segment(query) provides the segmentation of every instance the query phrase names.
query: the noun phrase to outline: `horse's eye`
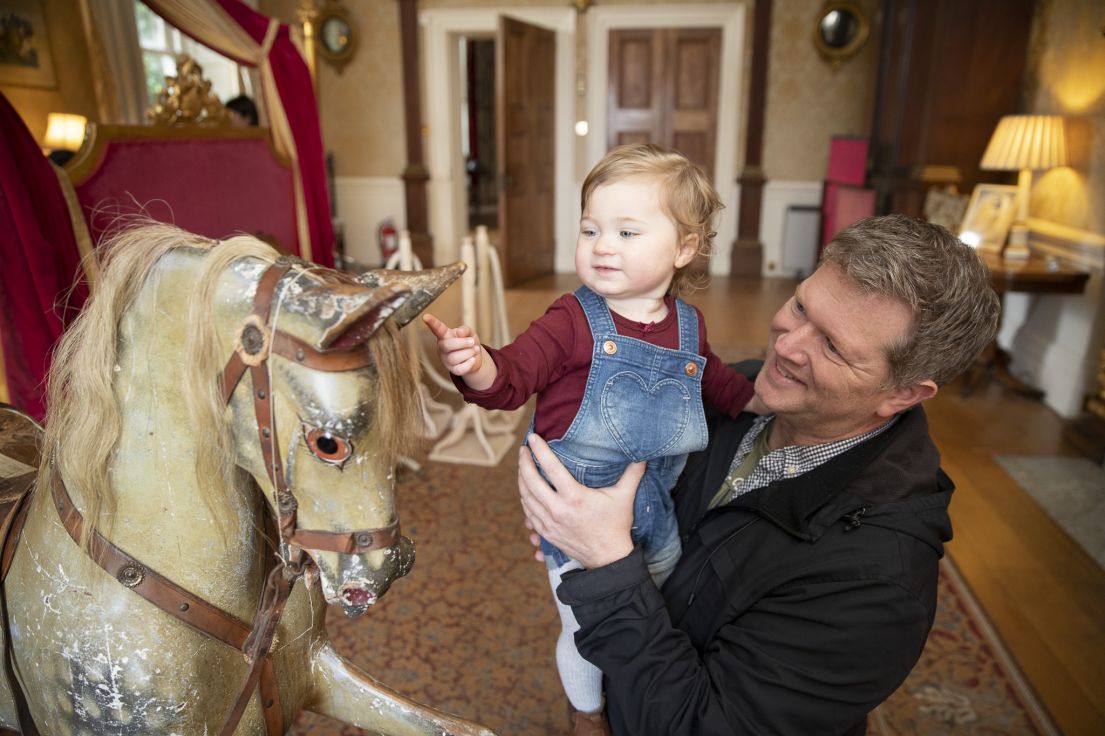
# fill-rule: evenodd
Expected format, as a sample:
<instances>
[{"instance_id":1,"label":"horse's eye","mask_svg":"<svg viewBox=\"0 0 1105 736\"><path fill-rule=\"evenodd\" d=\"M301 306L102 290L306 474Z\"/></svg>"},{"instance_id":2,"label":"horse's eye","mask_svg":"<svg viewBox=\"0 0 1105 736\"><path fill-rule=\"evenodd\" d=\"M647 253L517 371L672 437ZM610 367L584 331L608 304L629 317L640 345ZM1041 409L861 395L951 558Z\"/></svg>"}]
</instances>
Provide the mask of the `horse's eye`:
<instances>
[{"instance_id":1,"label":"horse's eye","mask_svg":"<svg viewBox=\"0 0 1105 736\"><path fill-rule=\"evenodd\" d=\"M331 464L340 465L346 461L352 453L352 445L345 439L332 433L328 430L317 428L306 431L306 441L312 453L321 460Z\"/></svg>"}]
</instances>

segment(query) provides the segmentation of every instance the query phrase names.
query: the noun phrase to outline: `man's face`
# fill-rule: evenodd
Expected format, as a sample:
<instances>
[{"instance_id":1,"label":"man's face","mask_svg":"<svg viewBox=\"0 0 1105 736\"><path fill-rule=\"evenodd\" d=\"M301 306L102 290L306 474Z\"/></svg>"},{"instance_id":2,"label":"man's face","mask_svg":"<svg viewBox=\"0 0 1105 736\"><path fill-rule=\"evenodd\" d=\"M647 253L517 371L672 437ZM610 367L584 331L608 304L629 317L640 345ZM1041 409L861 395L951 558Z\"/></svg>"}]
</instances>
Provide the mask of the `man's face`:
<instances>
[{"instance_id":1,"label":"man's face","mask_svg":"<svg viewBox=\"0 0 1105 736\"><path fill-rule=\"evenodd\" d=\"M929 394L918 397L909 389L885 388L891 375L887 348L906 333L912 319L906 303L886 296L862 294L835 265L826 264L798 286L795 294L773 318L767 357L756 381L756 393L768 409L777 415L771 445L818 444L856 436L883 424L890 417Z\"/></svg>"}]
</instances>

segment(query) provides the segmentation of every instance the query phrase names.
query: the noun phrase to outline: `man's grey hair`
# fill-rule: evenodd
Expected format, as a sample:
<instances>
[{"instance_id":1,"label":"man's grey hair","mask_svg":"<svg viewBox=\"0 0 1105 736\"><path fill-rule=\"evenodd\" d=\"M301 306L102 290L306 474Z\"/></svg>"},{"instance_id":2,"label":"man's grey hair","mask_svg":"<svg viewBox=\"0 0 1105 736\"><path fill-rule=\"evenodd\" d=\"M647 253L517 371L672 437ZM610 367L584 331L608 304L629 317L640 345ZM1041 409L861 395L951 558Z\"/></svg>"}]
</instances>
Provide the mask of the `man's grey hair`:
<instances>
[{"instance_id":1,"label":"man's grey hair","mask_svg":"<svg viewBox=\"0 0 1105 736\"><path fill-rule=\"evenodd\" d=\"M977 253L944 228L903 214L864 218L839 233L825 248L819 265L833 264L864 293L883 295L901 300L912 310L911 329L888 350L892 386L907 386L929 379L942 386L966 371L996 336L1000 315L1000 302L992 287L988 270Z\"/></svg>"}]
</instances>

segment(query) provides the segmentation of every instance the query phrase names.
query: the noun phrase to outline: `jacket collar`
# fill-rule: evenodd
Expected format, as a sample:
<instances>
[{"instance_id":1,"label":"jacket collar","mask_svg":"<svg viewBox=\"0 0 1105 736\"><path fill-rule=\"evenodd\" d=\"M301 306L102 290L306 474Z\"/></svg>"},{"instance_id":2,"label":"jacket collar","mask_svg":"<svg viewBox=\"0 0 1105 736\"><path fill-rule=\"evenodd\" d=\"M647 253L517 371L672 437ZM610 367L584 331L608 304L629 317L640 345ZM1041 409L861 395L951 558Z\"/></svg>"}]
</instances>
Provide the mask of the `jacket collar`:
<instances>
[{"instance_id":1,"label":"jacket collar","mask_svg":"<svg viewBox=\"0 0 1105 736\"><path fill-rule=\"evenodd\" d=\"M884 432L829 460L812 472L779 481L743 494L727 505L709 512L707 516L724 512L731 508L745 508L771 521L794 536L811 541L820 537L831 524L861 508L923 495L935 497L913 501L909 505L947 505L945 494L932 491L951 489L934 487L930 481L938 474L939 456L930 438L923 409L917 405L901 415L898 421ZM699 508L703 508L728 472L728 464L751 421L744 416L727 436L724 448L720 447L712 455ZM880 472L864 473L874 461L889 455L889 463L879 463Z\"/></svg>"}]
</instances>

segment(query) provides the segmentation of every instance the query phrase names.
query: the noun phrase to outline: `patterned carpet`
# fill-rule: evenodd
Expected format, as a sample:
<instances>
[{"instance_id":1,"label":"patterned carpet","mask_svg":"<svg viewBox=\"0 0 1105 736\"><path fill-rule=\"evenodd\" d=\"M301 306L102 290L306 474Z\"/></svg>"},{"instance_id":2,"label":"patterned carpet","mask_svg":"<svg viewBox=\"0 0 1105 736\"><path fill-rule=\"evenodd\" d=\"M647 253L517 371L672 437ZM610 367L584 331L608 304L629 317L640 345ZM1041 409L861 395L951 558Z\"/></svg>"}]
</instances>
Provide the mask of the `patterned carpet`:
<instances>
[{"instance_id":1,"label":"patterned carpet","mask_svg":"<svg viewBox=\"0 0 1105 736\"><path fill-rule=\"evenodd\" d=\"M495 469L424 462L421 471L400 476L399 502L404 531L417 543L417 564L365 617L351 621L331 610L327 624L338 649L370 674L412 698L482 723L504 736L566 734L565 704L555 670L553 648L558 625L543 566L533 560L515 490L516 456L510 452ZM992 736L1057 733L1038 705L953 567L944 561L937 622L920 662L901 689L871 716L871 734L963 734ZM302 714L291 733L301 736L356 736L364 732L311 714Z\"/></svg>"}]
</instances>

